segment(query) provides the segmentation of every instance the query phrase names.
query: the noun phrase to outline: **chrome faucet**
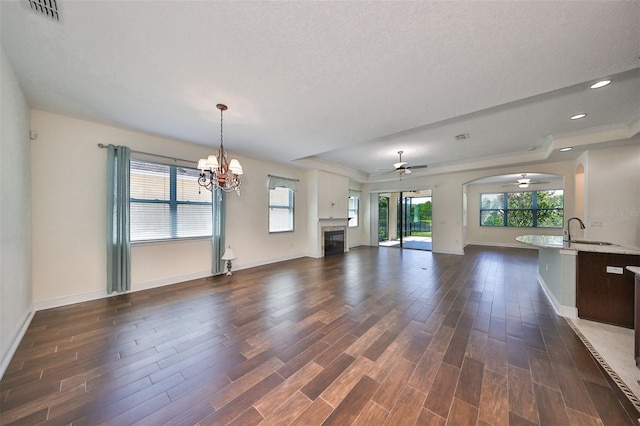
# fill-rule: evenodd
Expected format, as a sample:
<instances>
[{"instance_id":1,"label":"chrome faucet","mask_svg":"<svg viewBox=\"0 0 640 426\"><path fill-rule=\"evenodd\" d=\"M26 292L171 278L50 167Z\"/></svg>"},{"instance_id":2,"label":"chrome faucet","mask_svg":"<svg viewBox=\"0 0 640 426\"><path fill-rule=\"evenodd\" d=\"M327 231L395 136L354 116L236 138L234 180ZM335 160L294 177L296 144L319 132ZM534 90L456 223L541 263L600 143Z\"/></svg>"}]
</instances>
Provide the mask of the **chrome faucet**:
<instances>
[{"instance_id":1,"label":"chrome faucet","mask_svg":"<svg viewBox=\"0 0 640 426\"><path fill-rule=\"evenodd\" d=\"M580 229L585 229L585 226L581 219L577 217L573 217L567 220L567 239L564 241L571 242L570 228L570 224L572 220L576 220L578 221L580 225Z\"/></svg>"}]
</instances>

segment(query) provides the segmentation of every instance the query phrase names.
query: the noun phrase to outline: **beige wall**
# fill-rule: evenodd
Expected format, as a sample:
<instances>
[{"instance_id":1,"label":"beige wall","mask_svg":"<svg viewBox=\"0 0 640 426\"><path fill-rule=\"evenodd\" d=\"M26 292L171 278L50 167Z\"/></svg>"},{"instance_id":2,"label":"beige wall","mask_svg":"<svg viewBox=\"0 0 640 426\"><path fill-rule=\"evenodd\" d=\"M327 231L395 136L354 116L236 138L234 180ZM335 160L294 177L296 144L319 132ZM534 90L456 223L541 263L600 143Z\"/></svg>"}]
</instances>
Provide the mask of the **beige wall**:
<instances>
[{"instance_id":1,"label":"beige wall","mask_svg":"<svg viewBox=\"0 0 640 426\"><path fill-rule=\"evenodd\" d=\"M5 55L4 50L0 48L0 198L0 339L0 377L6 368L21 336L20 332L27 324L31 314L30 306L32 301L31 246L30 168L29 109L12 68ZM38 182L46 182L46 175L41 175Z\"/></svg>"},{"instance_id":2,"label":"beige wall","mask_svg":"<svg viewBox=\"0 0 640 426\"><path fill-rule=\"evenodd\" d=\"M588 239L608 241L624 245L640 246L640 140L636 139L638 143L611 148L590 150L587 155L581 158L585 171L585 215L586 235Z\"/></svg>"},{"instance_id":3,"label":"beige wall","mask_svg":"<svg viewBox=\"0 0 640 426\"><path fill-rule=\"evenodd\" d=\"M32 128L39 132L38 140L32 145L33 255L33 298L38 308L52 306L105 296L106 281L105 228L106 150L97 147L98 143L129 146L133 150L186 159L196 160L212 151L204 147L39 111L32 111ZM236 269L302 256L307 253L306 222L304 175L301 170L239 157L245 171L240 198L233 193L227 195L226 243L231 245L239 258L233 263ZM211 249L209 239L200 240L138 244L132 247L132 286L134 290L210 275L211 267ZM300 179L301 184L297 194L295 232L280 234L268 234L268 196L267 177L269 173Z\"/></svg>"}]
</instances>

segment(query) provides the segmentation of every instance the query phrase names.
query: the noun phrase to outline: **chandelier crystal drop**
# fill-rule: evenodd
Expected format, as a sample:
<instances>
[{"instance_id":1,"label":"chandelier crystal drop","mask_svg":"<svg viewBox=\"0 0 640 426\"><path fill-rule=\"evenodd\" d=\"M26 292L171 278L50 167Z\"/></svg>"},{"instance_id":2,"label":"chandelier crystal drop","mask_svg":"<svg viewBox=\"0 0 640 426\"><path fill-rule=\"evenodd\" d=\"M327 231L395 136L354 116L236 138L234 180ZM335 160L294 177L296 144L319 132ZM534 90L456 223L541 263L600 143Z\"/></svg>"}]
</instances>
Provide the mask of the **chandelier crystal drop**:
<instances>
[{"instance_id":1,"label":"chandelier crystal drop","mask_svg":"<svg viewBox=\"0 0 640 426\"><path fill-rule=\"evenodd\" d=\"M217 104L216 106L220 111L220 147L215 155L210 155L206 158L200 159L197 167L200 171L200 176L198 180L199 185L211 191L218 187L225 192L236 191L240 196L241 176L243 173L243 169L240 163L237 159L232 159L229 163L223 144L223 111L227 110L227 106L223 104Z\"/></svg>"}]
</instances>

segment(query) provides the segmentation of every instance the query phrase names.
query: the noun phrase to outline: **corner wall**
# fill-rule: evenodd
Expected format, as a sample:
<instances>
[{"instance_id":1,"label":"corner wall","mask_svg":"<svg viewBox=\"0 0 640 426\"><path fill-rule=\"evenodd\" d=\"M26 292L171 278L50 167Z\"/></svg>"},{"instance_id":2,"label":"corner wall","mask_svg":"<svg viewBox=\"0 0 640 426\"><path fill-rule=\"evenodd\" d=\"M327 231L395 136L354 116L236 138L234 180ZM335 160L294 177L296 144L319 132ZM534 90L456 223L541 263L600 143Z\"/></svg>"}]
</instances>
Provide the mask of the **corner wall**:
<instances>
[{"instance_id":1,"label":"corner wall","mask_svg":"<svg viewBox=\"0 0 640 426\"><path fill-rule=\"evenodd\" d=\"M0 355L0 377L2 376L30 320L32 295L31 252L30 162L29 115L29 108L5 52L0 48L0 175ZM46 181L46 175L42 175L40 181Z\"/></svg>"}]
</instances>

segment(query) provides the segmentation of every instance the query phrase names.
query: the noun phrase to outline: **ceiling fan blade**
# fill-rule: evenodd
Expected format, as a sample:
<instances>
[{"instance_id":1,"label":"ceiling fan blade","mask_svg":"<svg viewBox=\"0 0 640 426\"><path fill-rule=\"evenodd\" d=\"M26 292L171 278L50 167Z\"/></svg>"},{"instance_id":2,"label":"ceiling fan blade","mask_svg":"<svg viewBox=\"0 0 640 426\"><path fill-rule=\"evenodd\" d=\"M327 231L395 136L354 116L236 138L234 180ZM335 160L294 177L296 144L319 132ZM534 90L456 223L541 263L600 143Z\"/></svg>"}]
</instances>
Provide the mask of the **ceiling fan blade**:
<instances>
[{"instance_id":1,"label":"ceiling fan blade","mask_svg":"<svg viewBox=\"0 0 640 426\"><path fill-rule=\"evenodd\" d=\"M420 165L412 166L408 165L410 166L406 166L407 168L414 169L419 169L426 168L429 166L427 165Z\"/></svg>"}]
</instances>

